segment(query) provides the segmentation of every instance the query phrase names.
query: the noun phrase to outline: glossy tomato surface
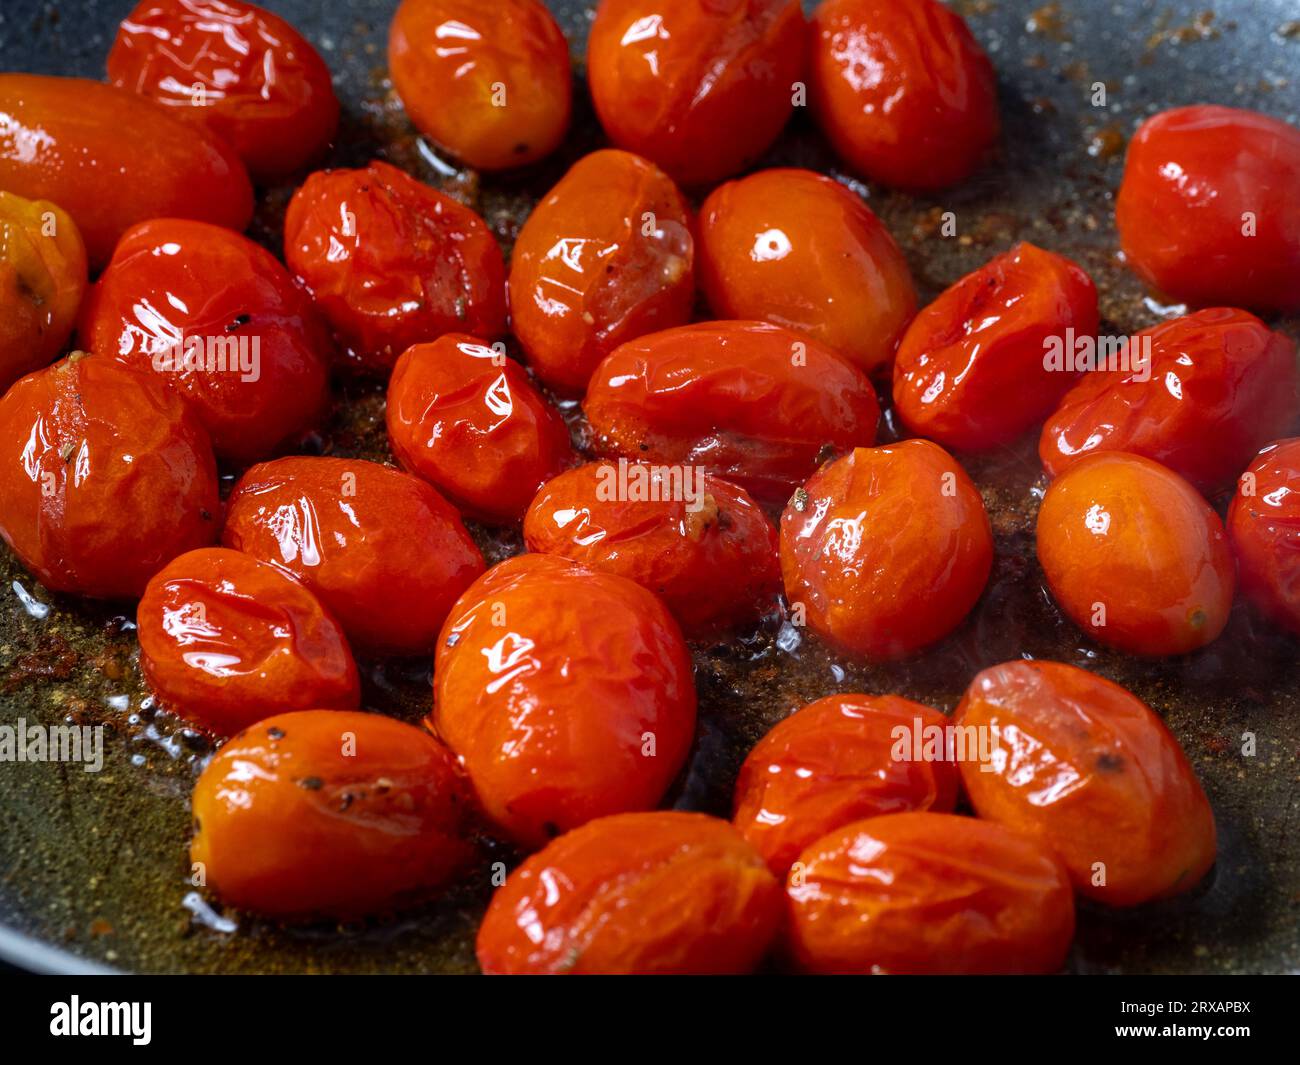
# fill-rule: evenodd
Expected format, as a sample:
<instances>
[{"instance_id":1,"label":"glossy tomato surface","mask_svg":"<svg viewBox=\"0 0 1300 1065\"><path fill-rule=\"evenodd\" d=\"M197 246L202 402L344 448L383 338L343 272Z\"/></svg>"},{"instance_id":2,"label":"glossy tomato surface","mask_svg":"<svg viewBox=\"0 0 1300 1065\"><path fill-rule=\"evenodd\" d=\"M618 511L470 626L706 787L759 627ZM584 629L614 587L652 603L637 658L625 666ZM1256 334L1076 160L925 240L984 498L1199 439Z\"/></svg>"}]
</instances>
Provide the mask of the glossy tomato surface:
<instances>
[{"instance_id":1,"label":"glossy tomato surface","mask_svg":"<svg viewBox=\"0 0 1300 1065\"><path fill-rule=\"evenodd\" d=\"M1227 530L1236 556L1243 591L1270 619L1300 636L1300 438L1290 438L1265 447L1247 469L1228 512Z\"/></svg>"}]
</instances>

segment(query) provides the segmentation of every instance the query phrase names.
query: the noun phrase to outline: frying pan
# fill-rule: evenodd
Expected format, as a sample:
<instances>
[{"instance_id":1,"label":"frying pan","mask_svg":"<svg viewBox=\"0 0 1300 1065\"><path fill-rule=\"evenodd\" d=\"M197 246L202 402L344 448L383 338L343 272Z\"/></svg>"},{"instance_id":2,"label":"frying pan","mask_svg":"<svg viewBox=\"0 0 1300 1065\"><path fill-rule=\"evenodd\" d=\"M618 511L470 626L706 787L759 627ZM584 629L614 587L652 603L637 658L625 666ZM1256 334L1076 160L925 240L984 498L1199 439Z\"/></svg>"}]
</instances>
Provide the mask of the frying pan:
<instances>
[{"instance_id":1,"label":"frying pan","mask_svg":"<svg viewBox=\"0 0 1300 1065\"><path fill-rule=\"evenodd\" d=\"M1238 604L1226 635L1199 653L1179 660L1141 661L1091 646L1051 604L1034 557L1032 527L1043 482L1030 440L966 463L989 507L999 550L989 589L967 623L939 648L909 662L874 668L837 656L774 619L732 642L694 649L701 709L697 745L670 802L726 816L738 763L767 728L806 701L838 691L895 692L950 711L977 669L1022 655L1080 664L1126 685L1166 718L1203 780L1218 819L1221 852L1214 874L1190 896L1118 914L1082 904L1071 972L1290 972L1300 968L1300 848L1296 754L1300 749L1299 651ZM174 972L473 972L473 933L491 890L487 864L516 857L486 840L482 867L450 895L421 909L356 925L284 929L208 906L188 885L189 794L210 744L155 708L140 681L129 605L93 605L51 596L4 552L0 562L0 721L106 725L104 767L96 774L70 763L0 763L0 957L35 970L106 968ZM1259 109L1295 123L1300 116L1300 2L1280 0L1150 0L955 0L998 69L1005 129L1002 158L975 179L938 197L916 198L865 185L840 170L806 116L798 115L762 165L804 165L835 174L868 199L902 244L925 300L1020 238L1069 254L1099 282L1103 334L1127 334L1177 312L1150 299L1117 259L1112 207L1126 140L1143 117L1168 106L1209 101ZM445 164L415 138L385 82L385 39L395 0L264 0L314 41L333 70L346 117L331 165L384 157L478 207L508 249L527 210L574 159L602 142L581 87L573 134L558 155L525 172L483 180ZM105 54L132 0L6 0L0 15L0 69L102 77ZM351 381L338 386L337 413L312 445L327 453L385 459L382 387ZM428 709L430 677L427 661L363 662L366 706L415 721ZM570 39L580 78L591 5L550 0ZM290 187L268 190L251 232L274 249ZM519 550L518 535L475 531L490 562ZM945 238L939 221L955 213L958 235ZM1105 106L1093 106L1096 84L1105 85ZM1247 732L1254 736L1254 756L1242 754ZM1296 320L1278 326L1297 336Z\"/></svg>"}]
</instances>

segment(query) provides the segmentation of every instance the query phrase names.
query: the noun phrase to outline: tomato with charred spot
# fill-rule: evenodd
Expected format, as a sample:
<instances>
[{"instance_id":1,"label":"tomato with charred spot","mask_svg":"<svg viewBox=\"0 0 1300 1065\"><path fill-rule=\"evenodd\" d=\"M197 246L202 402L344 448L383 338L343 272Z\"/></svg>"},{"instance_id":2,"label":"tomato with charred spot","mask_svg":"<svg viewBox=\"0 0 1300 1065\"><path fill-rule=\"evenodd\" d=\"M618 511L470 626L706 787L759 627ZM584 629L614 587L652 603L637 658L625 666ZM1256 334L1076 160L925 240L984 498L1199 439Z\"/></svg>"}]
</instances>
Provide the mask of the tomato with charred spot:
<instances>
[{"instance_id":1,"label":"tomato with charred spot","mask_svg":"<svg viewBox=\"0 0 1300 1065\"><path fill-rule=\"evenodd\" d=\"M1271 444L1262 450L1243 475L1228 512L1227 529L1236 557L1243 591L1267 617L1296 635L1300 635L1300 436Z\"/></svg>"}]
</instances>

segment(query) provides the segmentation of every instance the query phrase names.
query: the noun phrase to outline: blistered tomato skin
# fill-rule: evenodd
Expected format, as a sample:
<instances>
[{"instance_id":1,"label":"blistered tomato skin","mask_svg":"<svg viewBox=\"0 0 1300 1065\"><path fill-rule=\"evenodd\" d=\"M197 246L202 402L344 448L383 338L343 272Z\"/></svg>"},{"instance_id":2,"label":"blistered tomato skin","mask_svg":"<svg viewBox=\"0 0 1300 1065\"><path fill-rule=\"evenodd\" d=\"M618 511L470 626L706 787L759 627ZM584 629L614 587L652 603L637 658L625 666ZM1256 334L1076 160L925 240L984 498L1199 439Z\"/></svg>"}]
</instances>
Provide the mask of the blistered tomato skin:
<instances>
[{"instance_id":1,"label":"blistered tomato skin","mask_svg":"<svg viewBox=\"0 0 1300 1065\"><path fill-rule=\"evenodd\" d=\"M1212 308L1154 326L1132 338L1142 363L1114 369L1098 369L1084 375L1066 395L1043 429L1039 450L1045 470L1055 477L1087 455L1115 450L1143 455L1171 468L1208 494L1228 487L1262 445L1288 430L1300 408L1295 344L1247 312L1229 308Z\"/></svg>"},{"instance_id":2,"label":"blistered tomato skin","mask_svg":"<svg viewBox=\"0 0 1300 1065\"><path fill-rule=\"evenodd\" d=\"M841 649L879 661L904 657L938 641L957 627L982 594L993 562L992 531L980 494L959 464L939 446L923 439L873 448L859 448L819 470L792 499L781 518L781 561L787 600L802 606L808 626Z\"/></svg>"},{"instance_id":3,"label":"blistered tomato skin","mask_svg":"<svg viewBox=\"0 0 1300 1065\"><path fill-rule=\"evenodd\" d=\"M1265 447L1243 475L1228 513L1227 530L1236 556L1242 589L1264 614L1289 631L1300 636L1300 438L1287 439Z\"/></svg>"},{"instance_id":4,"label":"blistered tomato skin","mask_svg":"<svg viewBox=\"0 0 1300 1065\"><path fill-rule=\"evenodd\" d=\"M741 485L761 502L782 502L829 455L874 443L880 406L868 376L837 353L806 336L767 323L736 321L701 323L653 334L621 345L599 365L583 404L601 454L649 462L704 466L707 471Z\"/></svg>"},{"instance_id":5,"label":"blistered tomato skin","mask_svg":"<svg viewBox=\"0 0 1300 1065\"><path fill-rule=\"evenodd\" d=\"M363 169L319 171L311 175L292 197L285 218L284 260L312 294L350 360L366 369L388 372L402 352L415 343L431 341L449 332L464 332L491 340L505 331L505 266L499 246L479 214L385 162L375 161Z\"/></svg>"},{"instance_id":6,"label":"blistered tomato skin","mask_svg":"<svg viewBox=\"0 0 1300 1065\"><path fill-rule=\"evenodd\" d=\"M1091 278L1071 260L1022 242L954 284L917 315L903 337L894 365L893 392L895 407L905 426L913 433L960 451L983 451L1006 445L1041 422L1054 408L1077 377L1063 357L1074 353L1071 338L1096 338L1098 323L1097 294ZM1060 366L1047 363L1055 346L1063 353Z\"/></svg>"},{"instance_id":7,"label":"blistered tomato skin","mask_svg":"<svg viewBox=\"0 0 1300 1065\"><path fill-rule=\"evenodd\" d=\"M191 551L174 559L151 579L136 611L143 675L163 707L219 736L230 735L270 715L311 708L356 709L360 698L358 673L342 629L312 593L284 570L237 551L214 547Z\"/></svg>"},{"instance_id":8,"label":"blistered tomato skin","mask_svg":"<svg viewBox=\"0 0 1300 1065\"><path fill-rule=\"evenodd\" d=\"M696 704L691 661L680 630L660 601L633 582L550 555L524 554L495 565L460 598L444 626L435 658L435 731L459 756L485 813L511 840L531 849L596 817L655 807L682 766L693 737Z\"/></svg>"},{"instance_id":9,"label":"blistered tomato skin","mask_svg":"<svg viewBox=\"0 0 1300 1065\"><path fill-rule=\"evenodd\" d=\"M1116 220L1123 252L1134 271L1161 294L1195 305L1228 305L1284 314L1300 309L1300 128L1259 113L1214 105L1199 105L1172 109L1153 116L1140 127L1130 143L1116 206Z\"/></svg>"},{"instance_id":10,"label":"blistered tomato skin","mask_svg":"<svg viewBox=\"0 0 1300 1065\"><path fill-rule=\"evenodd\" d=\"M1131 654L1155 656L1185 654L1216 640L1228 621L1235 584L1235 567L1221 520L1190 483L1161 465L1140 456L1113 451L1083 458L1049 486L1037 518L1037 554L1053 598L1074 623L1099 642Z\"/></svg>"},{"instance_id":11,"label":"blistered tomato skin","mask_svg":"<svg viewBox=\"0 0 1300 1065\"><path fill-rule=\"evenodd\" d=\"M119 237L135 223L157 217L195 218L240 231L250 222L253 206L252 186L242 163L230 146L157 104L125 90L86 79L20 74L0 74L0 187L28 199L47 199L60 205L74 219L84 240L92 271L106 263Z\"/></svg>"},{"instance_id":12,"label":"blistered tomato skin","mask_svg":"<svg viewBox=\"0 0 1300 1065\"><path fill-rule=\"evenodd\" d=\"M1027 837L994 823L942 813L908 812L867 819L834 831L805 849L792 870L787 885L787 932L789 952L802 970L823 974L1045 974L1057 972L1064 963L1074 931L1074 906L1070 883L1059 861Z\"/></svg>"},{"instance_id":13,"label":"blistered tomato skin","mask_svg":"<svg viewBox=\"0 0 1300 1065\"><path fill-rule=\"evenodd\" d=\"M810 100L816 120L839 154L862 175L889 186L922 191L941 189L959 183L980 167L997 144L1000 128L995 75L991 63L961 17L936 0L824 0L813 16L809 76Z\"/></svg>"},{"instance_id":14,"label":"blistered tomato skin","mask_svg":"<svg viewBox=\"0 0 1300 1065\"><path fill-rule=\"evenodd\" d=\"M192 804L194 829L189 857L202 868L208 889L227 906L277 918L362 917L426 898L443 886L472 858L473 848L466 840L469 795L448 750L419 728L377 714L320 709L269 716L234 737L215 754L196 783Z\"/></svg>"},{"instance_id":15,"label":"blistered tomato skin","mask_svg":"<svg viewBox=\"0 0 1300 1065\"><path fill-rule=\"evenodd\" d=\"M50 367L21 378L0 400L0 534L22 562L48 589L108 599L139 597L152 575L177 555L213 542L221 525L216 466L208 438L191 411L155 381L107 359L76 353Z\"/></svg>"},{"instance_id":16,"label":"blistered tomato skin","mask_svg":"<svg viewBox=\"0 0 1300 1065\"><path fill-rule=\"evenodd\" d=\"M780 585L776 531L761 509L743 489L705 473L678 484L671 476L655 482L650 466L614 462L590 463L559 475L542 487L524 517L524 539L529 551L557 555L630 579L660 596L689 636L700 637L753 621L775 607Z\"/></svg>"},{"instance_id":17,"label":"blistered tomato skin","mask_svg":"<svg viewBox=\"0 0 1300 1065\"><path fill-rule=\"evenodd\" d=\"M291 174L321 156L336 132L340 110L328 67L310 44L287 21L260 7L237 0L142 0L121 24L106 63L109 82L142 95L172 109L176 115L200 124L233 145L255 179L268 182Z\"/></svg>"},{"instance_id":18,"label":"blistered tomato skin","mask_svg":"<svg viewBox=\"0 0 1300 1065\"><path fill-rule=\"evenodd\" d=\"M290 457L254 466L241 477L229 499L222 544L289 571L314 593L343 627L353 647L376 653L413 655L429 653L454 602L484 570L484 560L454 508L429 485L397 470L362 460L325 457Z\"/></svg>"},{"instance_id":19,"label":"blistered tomato skin","mask_svg":"<svg viewBox=\"0 0 1300 1065\"><path fill-rule=\"evenodd\" d=\"M432 343L411 346L398 361L389 382L386 411L389 441L394 455L405 469L435 486L472 517L494 523L518 522L540 485L576 461L567 427L558 411L533 386L523 368L505 355L503 345L494 348L466 334L449 334Z\"/></svg>"},{"instance_id":20,"label":"blistered tomato skin","mask_svg":"<svg viewBox=\"0 0 1300 1065\"><path fill-rule=\"evenodd\" d=\"M650 332L681 325L689 320L694 302L694 246L687 203L670 178L648 161L630 153L612 149L595 152L578 161L527 217L514 246L508 280L512 326L535 373L549 386L565 394L581 395L599 362L619 344Z\"/></svg>"},{"instance_id":21,"label":"blistered tomato skin","mask_svg":"<svg viewBox=\"0 0 1300 1065\"><path fill-rule=\"evenodd\" d=\"M1018 831L1057 855L1066 867L1076 892L1115 907L1132 906L1188 891L1200 881L1216 860L1216 834L1212 810L1191 765L1162 721L1142 701L1114 683L1079 668L1055 662L1013 661L987 669L975 676L955 714L954 724L997 735L997 746L987 764L963 760L960 769L967 794L978 815Z\"/></svg>"},{"instance_id":22,"label":"blistered tomato skin","mask_svg":"<svg viewBox=\"0 0 1300 1065\"><path fill-rule=\"evenodd\" d=\"M516 869L494 895L476 939L479 964L486 974L605 974L642 975L741 974L754 969L777 931L781 910L781 888L755 851L724 821L696 813L668 811L624 814L595 820L555 840Z\"/></svg>"},{"instance_id":23,"label":"blistered tomato skin","mask_svg":"<svg viewBox=\"0 0 1300 1065\"><path fill-rule=\"evenodd\" d=\"M389 32L388 57L394 87L414 125L446 152L474 168L496 172L534 162L551 153L563 139L571 116L572 78L567 40L544 4L536 0L402 0Z\"/></svg>"},{"instance_id":24,"label":"blistered tomato skin","mask_svg":"<svg viewBox=\"0 0 1300 1065\"><path fill-rule=\"evenodd\" d=\"M645 155L686 186L712 184L753 164L774 141L790 115L806 57L806 24L797 0L601 0L590 34L587 56L588 80L598 117L611 140L620 147Z\"/></svg>"},{"instance_id":25,"label":"blistered tomato skin","mask_svg":"<svg viewBox=\"0 0 1300 1065\"><path fill-rule=\"evenodd\" d=\"M772 872L783 879L801 852L829 832L865 818L913 810L952 811L959 790L958 772L941 741L936 749L932 736L942 736L948 718L934 709L900 697L842 694L816 700L779 722L753 748L741 768L736 787L733 824L763 856Z\"/></svg>"}]
</instances>

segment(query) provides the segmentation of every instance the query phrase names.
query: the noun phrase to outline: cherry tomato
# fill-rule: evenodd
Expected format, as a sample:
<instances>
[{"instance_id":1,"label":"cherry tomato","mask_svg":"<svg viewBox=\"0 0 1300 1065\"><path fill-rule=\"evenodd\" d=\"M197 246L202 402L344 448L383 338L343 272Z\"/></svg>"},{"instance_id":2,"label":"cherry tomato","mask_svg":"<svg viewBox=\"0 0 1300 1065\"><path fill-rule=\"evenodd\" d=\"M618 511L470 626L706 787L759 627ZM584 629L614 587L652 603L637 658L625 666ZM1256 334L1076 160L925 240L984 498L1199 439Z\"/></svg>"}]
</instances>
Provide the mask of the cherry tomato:
<instances>
[{"instance_id":1,"label":"cherry tomato","mask_svg":"<svg viewBox=\"0 0 1300 1065\"><path fill-rule=\"evenodd\" d=\"M923 439L874 448L859 448L819 470L794 497L781 517L781 563L787 598L795 608L802 607L807 625L838 647L876 660L905 657L943 638L956 628L980 597L992 567L993 547L991 528L980 494L959 464L940 447Z\"/></svg>"},{"instance_id":2,"label":"cherry tomato","mask_svg":"<svg viewBox=\"0 0 1300 1065\"><path fill-rule=\"evenodd\" d=\"M742 766L736 787L734 825L763 856L773 873L783 878L802 851L828 833L863 818L913 810L952 811L958 792L958 772L943 738L947 717L932 708L900 697L842 694L816 700L775 725L751 751Z\"/></svg>"},{"instance_id":3,"label":"cherry tomato","mask_svg":"<svg viewBox=\"0 0 1300 1065\"><path fill-rule=\"evenodd\" d=\"M1130 143L1116 206L1116 220L1122 248L1131 267L1150 285L1169 297L1199 305L1223 304L1285 313L1300 309L1300 128L1256 112L1213 105L1199 105L1165 110L1144 122Z\"/></svg>"},{"instance_id":4,"label":"cherry tomato","mask_svg":"<svg viewBox=\"0 0 1300 1065\"><path fill-rule=\"evenodd\" d=\"M390 447L403 467L437 487L474 517L493 522L518 522L540 485L576 460L567 428L558 411L535 389L522 367L506 356L504 346L490 347L466 334L448 334L433 342L410 347L398 360L389 383L386 413Z\"/></svg>"},{"instance_id":5,"label":"cherry tomato","mask_svg":"<svg viewBox=\"0 0 1300 1065\"><path fill-rule=\"evenodd\" d=\"M553 556L532 554L513 557L489 570L459 599L442 631L435 660L435 730L458 755L488 816L516 842L535 849L554 836L603 815L655 807L683 764L692 740L696 706L690 657L677 625L659 600L633 582Z\"/></svg>"},{"instance_id":6,"label":"cherry tomato","mask_svg":"<svg viewBox=\"0 0 1300 1065\"><path fill-rule=\"evenodd\" d=\"M632 580L660 596L689 636L702 636L752 620L774 607L780 586L776 531L766 516L745 490L694 468L680 472L621 461L588 464L562 474L543 486L524 517L524 539L530 551L558 555Z\"/></svg>"},{"instance_id":7,"label":"cherry tomato","mask_svg":"<svg viewBox=\"0 0 1300 1065\"><path fill-rule=\"evenodd\" d=\"M659 463L705 466L709 472L738 483L762 502L781 502L830 454L873 443L879 416L879 403L867 375L838 354L810 338L770 324L750 321L701 323L655 333L622 345L601 363L592 380L583 406L602 454Z\"/></svg>"},{"instance_id":8,"label":"cherry tomato","mask_svg":"<svg viewBox=\"0 0 1300 1065\"><path fill-rule=\"evenodd\" d=\"M886 185L917 190L937 190L963 181L985 161L999 139L999 122L995 74L991 63L961 17L936 0L824 0L813 15L810 69L810 94L814 117L839 154L862 175Z\"/></svg>"},{"instance_id":9,"label":"cherry tomato","mask_svg":"<svg viewBox=\"0 0 1300 1065\"><path fill-rule=\"evenodd\" d=\"M886 228L859 196L835 181L806 169L765 170L717 188L702 205L699 230L701 284L715 315L720 318L761 319L802 332L840 352L870 374L888 366L899 339L916 308L916 294L905 258Z\"/></svg>"},{"instance_id":10,"label":"cherry tomato","mask_svg":"<svg viewBox=\"0 0 1300 1065\"><path fill-rule=\"evenodd\" d=\"M178 117L174 112L136 94L86 79L20 74L0 74L0 189L31 199L46 199L57 203L73 217L85 242L92 270L104 266L120 236L135 223L157 217L196 218L237 230L245 229L253 212L252 188L242 162L228 144Z\"/></svg>"},{"instance_id":11,"label":"cherry tomato","mask_svg":"<svg viewBox=\"0 0 1300 1065\"><path fill-rule=\"evenodd\" d=\"M802 969L822 974L1049 974L1061 969L1074 931L1074 906L1069 880L1059 862L1032 840L998 824L943 813L907 812L862 820L828 834L802 852L788 879L788 934L791 953Z\"/></svg>"},{"instance_id":12,"label":"cherry tomato","mask_svg":"<svg viewBox=\"0 0 1300 1065\"><path fill-rule=\"evenodd\" d=\"M750 846L726 822L697 813L668 811L624 814L597 819L553 841L518 867L492 899L478 934L477 951L480 967L488 974L604 974L643 975L740 974L754 969L776 933L781 911L780 886Z\"/></svg>"},{"instance_id":13,"label":"cherry tomato","mask_svg":"<svg viewBox=\"0 0 1300 1065\"><path fill-rule=\"evenodd\" d=\"M480 215L387 163L374 160L365 169L320 171L312 174L292 198L285 217L285 260L311 293L351 359L363 367L387 372L406 347L452 332L466 332L492 340L505 330L504 261L499 247Z\"/></svg>"},{"instance_id":14,"label":"cherry tomato","mask_svg":"<svg viewBox=\"0 0 1300 1065\"><path fill-rule=\"evenodd\" d=\"M1266 615L1290 631L1300 636L1300 437L1273 443L1263 449L1244 475L1228 512L1227 530L1236 555L1243 590Z\"/></svg>"},{"instance_id":15,"label":"cherry tomato","mask_svg":"<svg viewBox=\"0 0 1300 1065\"><path fill-rule=\"evenodd\" d=\"M1082 458L1050 485L1040 507L1037 522L1037 554L1052 594L1063 611L1095 640L1133 655L1177 655L1195 650L1216 640L1228 621L1235 583L1234 563L1221 520L1191 485L1169 469L1141 456L1112 451Z\"/></svg>"},{"instance_id":16,"label":"cherry tomato","mask_svg":"<svg viewBox=\"0 0 1300 1065\"><path fill-rule=\"evenodd\" d=\"M474 852L465 838L468 794L448 750L421 729L376 714L314 709L271 716L242 732L219 749L196 783L192 802L194 831L190 854L212 892L227 905L276 917L359 917L429 895L461 869Z\"/></svg>"},{"instance_id":17,"label":"cherry tomato","mask_svg":"<svg viewBox=\"0 0 1300 1065\"><path fill-rule=\"evenodd\" d=\"M342 629L310 591L282 569L237 551L213 547L192 551L175 558L151 579L138 605L137 620L143 674L163 707L219 736L230 735L270 715L311 708L354 709L359 705L359 676Z\"/></svg>"},{"instance_id":18,"label":"cherry tomato","mask_svg":"<svg viewBox=\"0 0 1300 1065\"><path fill-rule=\"evenodd\" d=\"M413 477L369 461L329 457L290 457L254 466L240 479L229 500L222 544L289 571L314 593L342 626L353 646L383 654L420 654L432 651L440 628L456 599L484 570L483 558L455 511L433 488Z\"/></svg>"},{"instance_id":19,"label":"cherry tomato","mask_svg":"<svg viewBox=\"0 0 1300 1065\"><path fill-rule=\"evenodd\" d=\"M220 524L217 472L209 440L191 411L154 381L115 362L78 353L17 381L0 400L0 534L25 566L50 590L107 598L139 597L150 577L177 555L215 540Z\"/></svg>"},{"instance_id":20,"label":"cherry tomato","mask_svg":"<svg viewBox=\"0 0 1300 1065\"><path fill-rule=\"evenodd\" d=\"M572 80L567 40L541 0L402 0L389 30L388 59L393 85L414 125L446 152L477 169L502 170L533 162L551 153L560 144L567 129L571 112Z\"/></svg>"},{"instance_id":21,"label":"cherry tomato","mask_svg":"<svg viewBox=\"0 0 1300 1065\"><path fill-rule=\"evenodd\" d=\"M580 159L531 213L521 230L512 255L509 283L512 326L535 373L552 388L568 394L581 394L601 360L619 344L650 332L683 324L690 318L694 300L694 250L687 204L673 182L652 163L626 152L604 149Z\"/></svg>"},{"instance_id":22,"label":"cherry tomato","mask_svg":"<svg viewBox=\"0 0 1300 1065\"><path fill-rule=\"evenodd\" d=\"M336 133L340 108L326 64L308 42L287 21L258 6L238 0L142 0L121 24L106 63L111 84L142 94L172 109L177 115L202 124L233 146L255 178L266 181L285 177L321 156Z\"/></svg>"},{"instance_id":23,"label":"cherry tomato","mask_svg":"<svg viewBox=\"0 0 1300 1065\"><path fill-rule=\"evenodd\" d=\"M1091 278L1071 260L1023 242L952 285L918 315L903 337L894 365L893 394L896 410L908 430L954 449L969 451L989 450L1009 443L1046 418L1077 377L1063 356L1074 357L1074 337L1095 340L1098 328L1097 292ZM1061 347L1061 366L1049 362L1053 344Z\"/></svg>"},{"instance_id":24,"label":"cherry tomato","mask_svg":"<svg viewBox=\"0 0 1300 1065\"><path fill-rule=\"evenodd\" d=\"M591 29L587 54L587 76L597 115L613 143L651 159L681 183L692 185L712 184L751 165L772 144L791 114L806 60L805 22L798 0L601 0Z\"/></svg>"}]
</instances>

